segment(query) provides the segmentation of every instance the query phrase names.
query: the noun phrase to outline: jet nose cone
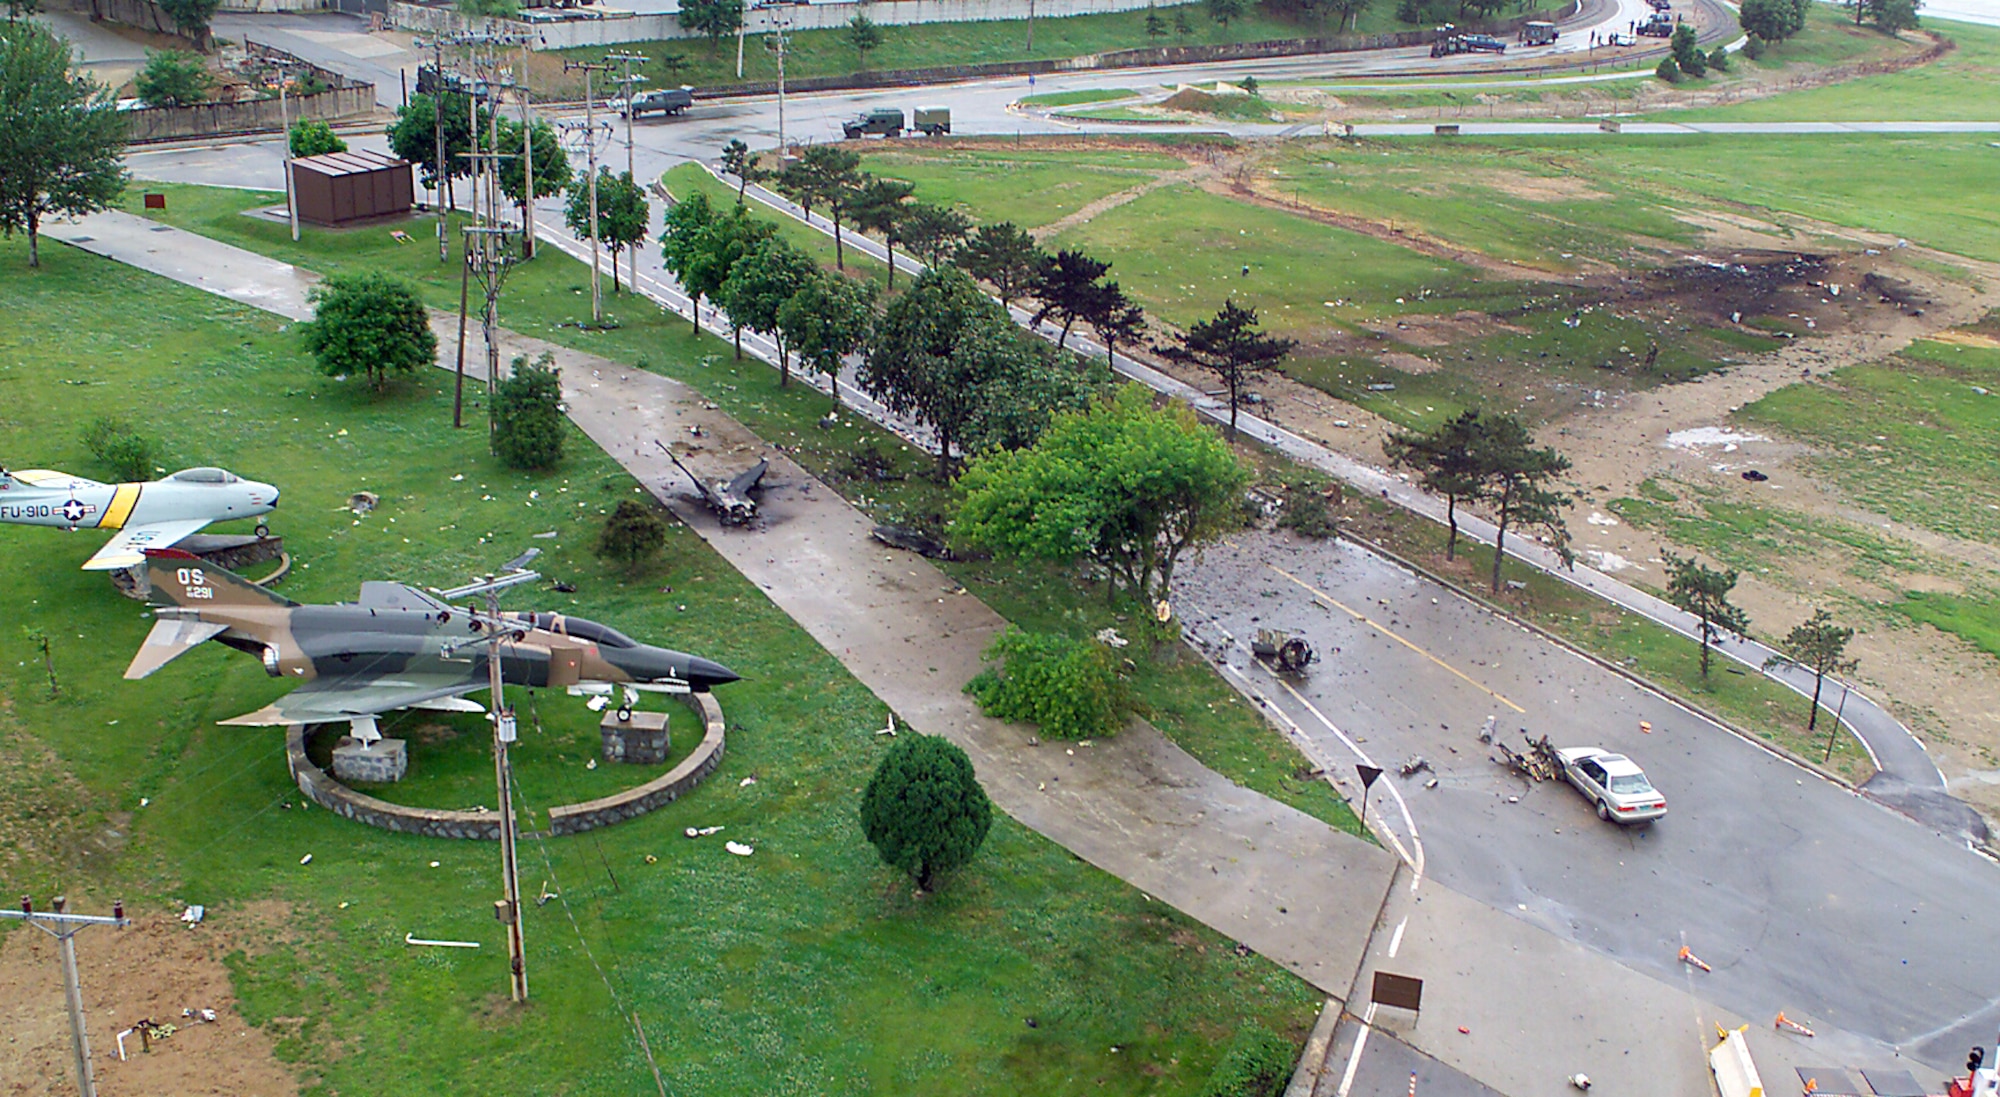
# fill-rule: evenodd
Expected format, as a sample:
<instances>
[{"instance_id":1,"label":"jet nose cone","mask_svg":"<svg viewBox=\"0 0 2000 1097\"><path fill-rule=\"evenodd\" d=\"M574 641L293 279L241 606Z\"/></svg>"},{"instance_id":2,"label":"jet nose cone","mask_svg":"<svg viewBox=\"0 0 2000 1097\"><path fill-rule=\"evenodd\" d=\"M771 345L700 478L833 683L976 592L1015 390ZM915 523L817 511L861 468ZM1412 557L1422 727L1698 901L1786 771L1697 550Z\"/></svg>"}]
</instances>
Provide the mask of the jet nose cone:
<instances>
[{"instance_id":1,"label":"jet nose cone","mask_svg":"<svg viewBox=\"0 0 2000 1097\"><path fill-rule=\"evenodd\" d=\"M696 656L689 656L687 679L691 689L697 692L704 692L715 686L740 680L740 676L728 668L716 662Z\"/></svg>"}]
</instances>

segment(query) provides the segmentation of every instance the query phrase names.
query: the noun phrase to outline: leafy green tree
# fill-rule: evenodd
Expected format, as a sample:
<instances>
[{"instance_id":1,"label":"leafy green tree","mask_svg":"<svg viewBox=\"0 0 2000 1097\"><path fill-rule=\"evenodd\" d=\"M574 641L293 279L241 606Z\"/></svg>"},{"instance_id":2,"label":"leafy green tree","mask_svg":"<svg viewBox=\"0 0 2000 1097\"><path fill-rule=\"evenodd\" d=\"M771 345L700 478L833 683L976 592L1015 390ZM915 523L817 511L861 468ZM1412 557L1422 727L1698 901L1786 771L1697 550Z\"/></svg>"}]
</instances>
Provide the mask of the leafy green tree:
<instances>
[{"instance_id":1,"label":"leafy green tree","mask_svg":"<svg viewBox=\"0 0 2000 1097\"><path fill-rule=\"evenodd\" d=\"M866 180L853 200L850 213L853 222L859 229L876 232L883 238L888 257L888 288L893 290L895 270L894 247L903 240L902 227L908 199L914 191L914 184L899 180L871 177Z\"/></svg>"},{"instance_id":2,"label":"leafy green tree","mask_svg":"<svg viewBox=\"0 0 2000 1097\"><path fill-rule=\"evenodd\" d=\"M1754 34L1748 34L1743 49L1744 55L1753 61L1760 60L1764 55L1767 45L1764 39Z\"/></svg>"},{"instance_id":3,"label":"leafy green tree","mask_svg":"<svg viewBox=\"0 0 2000 1097\"><path fill-rule=\"evenodd\" d=\"M1675 63L1682 72L1697 78L1705 77L1707 68L1706 57L1698 47L1698 37L1693 26L1685 21L1677 25L1671 39L1670 46Z\"/></svg>"},{"instance_id":4,"label":"leafy green tree","mask_svg":"<svg viewBox=\"0 0 2000 1097\"><path fill-rule=\"evenodd\" d=\"M1254 75L1246 75L1242 80L1239 85L1243 90L1246 95L1255 96L1258 94L1258 83Z\"/></svg>"},{"instance_id":5,"label":"leafy green tree","mask_svg":"<svg viewBox=\"0 0 2000 1097\"><path fill-rule=\"evenodd\" d=\"M664 545L667 537L667 527L654 508L634 499L622 499L617 505L601 530L596 550L600 557L634 571L643 563L656 556Z\"/></svg>"},{"instance_id":6,"label":"leafy green tree","mask_svg":"<svg viewBox=\"0 0 2000 1097\"><path fill-rule=\"evenodd\" d=\"M1859 0L1858 6L1880 31L1893 35L1905 30L1916 29L1919 25L1918 11L1921 6L1920 0Z\"/></svg>"},{"instance_id":7,"label":"leafy green tree","mask_svg":"<svg viewBox=\"0 0 2000 1097\"><path fill-rule=\"evenodd\" d=\"M1052 315L1063 324L1057 345L1059 349L1066 349L1066 340L1075 321L1091 316L1099 309L1103 288L1098 281L1110 270L1110 264L1073 249L1061 249L1039 268L1029 291L1041 306L1033 318L1033 325L1037 328Z\"/></svg>"},{"instance_id":8,"label":"leafy green tree","mask_svg":"<svg viewBox=\"0 0 2000 1097\"><path fill-rule=\"evenodd\" d=\"M1708 67L1718 72L1727 72L1731 65L1729 52L1720 45L1706 52L1705 58Z\"/></svg>"},{"instance_id":9,"label":"leafy green tree","mask_svg":"<svg viewBox=\"0 0 2000 1097\"><path fill-rule=\"evenodd\" d=\"M954 454L978 410L984 385L1001 362L991 353L963 353L971 348L991 349L997 332L1010 331L1013 326L999 304L981 292L969 276L956 268L942 267L926 271L885 311L860 379L863 390L893 411L930 428L939 446L937 478L949 480ZM974 341L974 333L981 333L984 341Z\"/></svg>"},{"instance_id":10,"label":"leafy green tree","mask_svg":"<svg viewBox=\"0 0 2000 1097\"><path fill-rule=\"evenodd\" d=\"M857 52L857 68L866 68L866 55L881 44L882 34L877 25L864 14L856 13L847 25L846 36L848 44Z\"/></svg>"},{"instance_id":11,"label":"leafy green tree","mask_svg":"<svg viewBox=\"0 0 2000 1097\"><path fill-rule=\"evenodd\" d=\"M1662 58L1656 67L1655 74L1656 78L1669 83L1677 83L1682 75L1679 65L1671 56Z\"/></svg>"},{"instance_id":12,"label":"leafy green tree","mask_svg":"<svg viewBox=\"0 0 2000 1097\"><path fill-rule=\"evenodd\" d=\"M643 189L628 173L611 174L609 168L600 165L597 186L597 225L590 224L590 197L587 173L580 171L570 183L568 201L565 208L565 223L581 239L596 238L601 246L609 250L613 261L614 293L619 289L617 267L619 255L628 249L633 250L632 273L636 280L636 251L642 247L649 228L650 206Z\"/></svg>"},{"instance_id":13,"label":"leafy green tree","mask_svg":"<svg viewBox=\"0 0 2000 1097\"><path fill-rule=\"evenodd\" d=\"M527 160L532 158L534 193L537 198L562 194L574 176L569 159L557 132L547 121L535 119L531 130L524 130L520 122L503 118L498 120L499 183L502 193L516 205L525 225L532 216L526 186ZM528 135L530 148L524 149L524 134ZM640 230L642 237L646 227L642 223Z\"/></svg>"},{"instance_id":14,"label":"leafy green tree","mask_svg":"<svg viewBox=\"0 0 2000 1097\"><path fill-rule=\"evenodd\" d=\"M409 374L436 361L437 342L417 290L404 281L376 272L331 274L312 289L308 295L315 308L314 319L298 326L307 351L315 356L321 372L329 376L365 376L376 393L386 389L393 375Z\"/></svg>"},{"instance_id":15,"label":"leafy green tree","mask_svg":"<svg viewBox=\"0 0 2000 1097\"><path fill-rule=\"evenodd\" d=\"M749 184L760 181L763 173L757 165L757 158L744 141L733 138L724 146L721 155L722 170L739 178L738 203L745 201L745 193Z\"/></svg>"},{"instance_id":16,"label":"leafy green tree","mask_svg":"<svg viewBox=\"0 0 2000 1097\"><path fill-rule=\"evenodd\" d=\"M1106 369L1115 369L1116 347L1122 343L1128 345L1142 340L1146 330L1144 310L1125 293L1117 282L1104 283L1094 295L1086 318L1106 348Z\"/></svg>"},{"instance_id":17,"label":"leafy green tree","mask_svg":"<svg viewBox=\"0 0 2000 1097\"><path fill-rule=\"evenodd\" d=\"M1739 11L1739 23L1746 32L1768 44L1779 42L1796 34L1804 28L1807 8L1795 0L1742 0Z\"/></svg>"},{"instance_id":18,"label":"leafy green tree","mask_svg":"<svg viewBox=\"0 0 2000 1097\"><path fill-rule=\"evenodd\" d=\"M1482 496L1495 510L1497 531L1490 583L1491 593L1499 593L1505 536L1510 528L1535 528L1566 563L1572 560L1567 529L1562 520L1562 509L1569 504L1571 497L1549 485L1572 467L1569 461L1551 448L1537 448L1528 429L1511 415L1485 415L1474 435L1473 452L1476 466L1485 484Z\"/></svg>"},{"instance_id":19,"label":"leafy green tree","mask_svg":"<svg viewBox=\"0 0 2000 1097\"><path fill-rule=\"evenodd\" d=\"M1257 331L1256 309L1239 307L1230 299L1213 318L1198 322L1176 338L1178 343L1160 348L1167 358L1213 372L1228 390L1230 413L1227 433L1232 442L1236 437L1237 415L1245 387L1255 375L1275 369L1297 345L1293 340L1267 335Z\"/></svg>"},{"instance_id":20,"label":"leafy green tree","mask_svg":"<svg viewBox=\"0 0 2000 1097\"><path fill-rule=\"evenodd\" d=\"M471 18L496 18L509 19L519 15L521 6L520 0L456 0L456 6L459 14Z\"/></svg>"},{"instance_id":21,"label":"leafy green tree","mask_svg":"<svg viewBox=\"0 0 2000 1097\"><path fill-rule=\"evenodd\" d=\"M1858 668L1858 660L1844 658L1846 648L1856 634L1855 629L1837 626L1825 610L1819 609L1787 634L1780 652L1766 662L1766 671L1788 665L1803 667L1816 675L1809 710L1808 734L1814 733L1825 677L1829 674L1851 674ZM1829 761L1838 729L1837 723L1830 731L1823 761Z\"/></svg>"},{"instance_id":22,"label":"leafy green tree","mask_svg":"<svg viewBox=\"0 0 2000 1097\"><path fill-rule=\"evenodd\" d=\"M778 318L783 305L821 271L811 257L779 237L770 236L746 252L732 268L716 297L735 325L771 334L777 343L782 386L789 383L791 349L788 332L779 325Z\"/></svg>"},{"instance_id":23,"label":"leafy green tree","mask_svg":"<svg viewBox=\"0 0 2000 1097\"><path fill-rule=\"evenodd\" d=\"M861 156L840 143L820 143L808 147L796 163L810 193L826 212L834 227L837 269L844 270L844 253L842 235L844 221L850 215L864 181L859 168Z\"/></svg>"},{"instance_id":24,"label":"leafy green tree","mask_svg":"<svg viewBox=\"0 0 2000 1097\"><path fill-rule=\"evenodd\" d=\"M981 326L967 339L960 352L981 362L979 371L985 376L973 414L965 429L962 442L967 453L979 453L997 449L1019 449L1036 443L1057 413L1085 410L1111 385L1110 371L1093 362L1079 369L1045 342L1017 327L999 328Z\"/></svg>"},{"instance_id":25,"label":"leafy green tree","mask_svg":"<svg viewBox=\"0 0 2000 1097\"><path fill-rule=\"evenodd\" d=\"M1042 736L1058 741L1110 737L1123 727L1133 711L1132 695L1106 645L1055 634L1026 632L1010 627L994 640L983 656L1002 665L985 670L965 686L985 714L1000 720L1036 724Z\"/></svg>"},{"instance_id":26,"label":"leafy green tree","mask_svg":"<svg viewBox=\"0 0 2000 1097\"><path fill-rule=\"evenodd\" d=\"M5 0L6 18L11 21L19 21L39 11L40 7L38 0Z\"/></svg>"},{"instance_id":27,"label":"leafy green tree","mask_svg":"<svg viewBox=\"0 0 2000 1097\"><path fill-rule=\"evenodd\" d=\"M515 469L541 470L553 468L562 461L565 434L560 377L552 351L545 351L533 362L524 356L514 357L509 375L497 384L493 404L492 449L504 465Z\"/></svg>"},{"instance_id":28,"label":"leafy green tree","mask_svg":"<svg viewBox=\"0 0 2000 1097\"><path fill-rule=\"evenodd\" d=\"M995 451L975 457L960 480L956 530L966 543L1013 555L1062 562L1088 559L1106 571L1111 598L1121 590L1149 605L1170 590L1175 564L1185 550L1236 526L1240 512L1237 502L1250 477L1223 441L1197 423L1191 410L1179 404L1155 410L1148 390L1126 385L1113 396L1084 411L1057 415L1035 445L1019 451Z\"/></svg>"},{"instance_id":29,"label":"leafy green tree","mask_svg":"<svg viewBox=\"0 0 2000 1097\"><path fill-rule=\"evenodd\" d=\"M127 176L122 164L127 128L108 89L71 70L71 43L29 20L0 23L0 235L27 234L30 267L39 267L40 226L48 216L80 216L109 207L122 193Z\"/></svg>"},{"instance_id":30,"label":"leafy green tree","mask_svg":"<svg viewBox=\"0 0 2000 1097\"><path fill-rule=\"evenodd\" d=\"M1455 511L1461 503L1479 500L1487 486L1476 456L1482 424L1478 409L1468 409L1428 431L1390 431L1383 448L1392 466L1416 472L1422 489L1446 499L1448 527L1447 560L1454 559L1459 532Z\"/></svg>"},{"instance_id":31,"label":"leafy green tree","mask_svg":"<svg viewBox=\"0 0 2000 1097\"><path fill-rule=\"evenodd\" d=\"M876 290L874 282L862 282L817 270L780 306L776 319L777 329L784 333L790 348L799 355L802 366L829 378L835 407L840 406L839 379L845 357L865 350L874 331Z\"/></svg>"},{"instance_id":32,"label":"leafy green tree","mask_svg":"<svg viewBox=\"0 0 2000 1097\"><path fill-rule=\"evenodd\" d=\"M720 283L706 284L701 278L708 246L708 237L718 218L704 192L697 190L667 208L663 218L663 232L660 239L663 265L680 283L694 304L693 329L698 334L700 305L703 297L711 295Z\"/></svg>"},{"instance_id":33,"label":"leafy green tree","mask_svg":"<svg viewBox=\"0 0 2000 1097\"><path fill-rule=\"evenodd\" d=\"M1245 0L1207 0L1207 10L1211 19L1226 29L1230 22L1243 16L1246 10Z\"/></svg>"},{"instance_id":34,"label":"leafy green tree","mask_svg":"<svg viewBox=\"0 0 2000 1097\"><path fill-rule=\"evenodd\" d=\"M348 144L334 132L329 124L322 120L312 119L303 119L293 125L289 135L289 146L291 157L300 158L348 151Z\"/></svg>"},{"instance_id":35,"label":"leafy green tree","mask_svg":"<svg viewBox=\"0 0 2000 1097\"><path fill-rule=\"evenodd\" d=\"M199 103L206 99L215 82L202 57L190 52L166 50L148 50L146 64L134 77L135 90L146 104L155 107L179 107Z\"/></svg>"},{"instance_id":36,"label":"leafy green tree","mask_svg":"<svg viewBox=\"0 0 2000 1097\"><path fill-rule=\"evenodd\" d=\"M1187 15L1185 5L1176 6L1173 21L1173 28L1177 37L1184 40L1193 35L1193 26Z\"/></svg>"},{"instance_id":37,"label":"leafy green tree","mask_svg":"<svg viewBox=\"0 0 2000 1097\"><path fill-rule=\"evenodd\" d=\"M1149 5L1145 16L1144 29L1149 39L1157 40L1166 36L1168 32L1167 24L1154 7Z\"/></svg>"},{"instance_id":38,"label":"leafy green tree","mask_svg":"<svg viewBox=\"0 0 2000 1097\"><path fill-rule=\"evenodd\" d=\"M917 255L929 266L935 267L951 263L973 227L969 219L954 209L935 204L918 202L907 205L900 223L901 235L910 252Z\"/></svg>"},{"instance_id":39,"label":"leafy green tree","mask_svg":"<svg viewBox=\"0 0 2000 1097\"><path fill-rule=\"evenodd\" d=\"M400 110L388 133L392 154L421 168L424 186L445 195L444 206L456 208L452 185L456 178L471 176L474 161L467 153L475 152L471 98L463 92L445 90L434 94L414 93ZM480 106L477 118L479 132L486 133L489 127L489 112ZM437 142L440 120L443 140L443 162L439 164ZM535 148L542 147L538 134Z\"/></svg>"},{"instance_id":40,"label":"leafy green tree","mask_svg":"<svg viewBox=\"0 0 2000 1097\"><path fill-rule=\"evenodd\" d=\"M181 33L193 41L197 49L206 51L210 44L210 25L221 0L156 0L158 6L169 18Z\"/></svg>"},{"instance_id":41,"label":"leafy green tree","mask_svg":"<svg viewBox=\"0 0 2000 1097\"><path fill-rule=\"evenodd\" d=\"M1747 613L1729 602L1727 597L1740 577L1736 571L1711 569L1690 558L1683 558L1662 549L1669 576L1667 599L1672 604L1697 618L1700 647L1700 671L1705 680L1709 674L1712 644L1725 635L1734 635L1740 638L1747 632L1749 621Z\"/></svg>"},{"instance_id":42,"label":"leafy green tree","mask_svg":"<svg viewBox=\"0 0 2000 1097\"><path fill-rule=\"evenodd\" d=\"M897 737L883 756L863 792L860 815L863 832L885 863L911 876L921 891L933 891L941 877L969 863L991 828L993 805L977 781L972 762L959 747L940 737L911 733Z\"/></svg>"},{"instance_id":43,"label":"leafy green tree","mask_svg":"<svg viewBox=\"0 0 2000 1097\"><path fill-rule=\"evenodd\" d=\"M994 287L1004 307L1031 291L1050 259L1039 247L1032 236L1012 222L1001 222L977 228L958 256L958 265L968 273Z\"/></svg>"},{"instance_id":44,"label":"leafy green tree","mask_svg":"<svg viewBox=\"0 0 2000 1097\"><path fill-rule=\"evenodd\" d=\"M712 54L721 38L737 33L744 23L744 0L683 0L679 10L678 21L684 29L707 38Z\"/></svg>"},{"instance_id":45,"label":"leafy green tree","mask_svg":"<svg viewBox=\"0 0 2000 1097\"><path fill-rule=\"evenodd\" d=\"M151 478L156 462L158 447L154 440L135 429L125 420L109 416L99 416L91 421L82 432L81 438L87 449L120 482L144 481Z\"/></svg>"}]
</instances>

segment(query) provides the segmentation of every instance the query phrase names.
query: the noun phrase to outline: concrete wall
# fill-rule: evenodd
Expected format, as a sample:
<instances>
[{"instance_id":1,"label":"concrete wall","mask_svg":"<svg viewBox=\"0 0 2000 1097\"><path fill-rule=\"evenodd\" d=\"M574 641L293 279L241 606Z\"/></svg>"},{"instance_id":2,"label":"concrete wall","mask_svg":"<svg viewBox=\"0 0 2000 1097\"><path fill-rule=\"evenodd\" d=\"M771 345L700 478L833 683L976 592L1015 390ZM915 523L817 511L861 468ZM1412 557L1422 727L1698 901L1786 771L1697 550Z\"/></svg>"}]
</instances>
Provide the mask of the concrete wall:
<instances>
[{"instance_id":1,"label":"concrete wall","mask_svg":"<svg viewBox=\"0 0 2000 1097\"><path fill-rule=\"evenodd\" d=\"M314 802L338 815L382 829L431 837L498 841L500 819L492 812L423 809L389 803L343 785L310 761L306 751L304 726L294 725L286 733L287 760L290 773L301 792ZM654 780L606 798L549 809L550 835L573 834L637 817L675 800L718 768L724 753L725 726L720 706L709 693L685 697L706 728L701 742L684 762Z\"/></svg>"},{"instance_id":2,"label":"concrete wall","mask_svg":"<svg viewBox=\"0 0 2000 1097\"><path fill-rule=\"evenodd\" d=\"M129 141L136 144L188 138L277 131L282 125L279 100L274 99L235 103L207 103L175 108L144 108L123 112L128 122ZM293 123L303 118L331 120L372 113L375 108L375 92L372 83L303 96L287 96L285 107Z\"/></svg>"}]
</instances>

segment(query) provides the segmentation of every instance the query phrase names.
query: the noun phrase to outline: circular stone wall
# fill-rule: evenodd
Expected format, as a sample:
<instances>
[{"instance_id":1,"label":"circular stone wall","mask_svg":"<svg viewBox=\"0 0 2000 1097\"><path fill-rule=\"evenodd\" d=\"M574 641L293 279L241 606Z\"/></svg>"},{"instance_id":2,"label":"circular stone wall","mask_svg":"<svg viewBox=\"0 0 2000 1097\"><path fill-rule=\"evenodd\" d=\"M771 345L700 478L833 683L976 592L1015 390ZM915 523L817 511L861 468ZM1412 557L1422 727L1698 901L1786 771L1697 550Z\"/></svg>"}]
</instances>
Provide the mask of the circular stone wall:
<instances>
[{"instance_id":1,"label":"circular stone wall","mask_svg":"<svg viewBox=\"0 0 2000 1097\"><path fill-rule=\"evenodd\" d=\"M383 829L434 837L499 840L499 819L493 812L426 809L390 803L351 789L311 762L306 753L306 725L287 727L287 755L290 772L302 793L315 803L339 815ZM724 752L725 726L720 706L709 693L692 693L683 698L704 722L704 737L691 754L667 773L636 787L595 800L549 808L549 836L573 834L637 817L676 799L700 783L719 766Z\"/></svg>"}]
</instances>

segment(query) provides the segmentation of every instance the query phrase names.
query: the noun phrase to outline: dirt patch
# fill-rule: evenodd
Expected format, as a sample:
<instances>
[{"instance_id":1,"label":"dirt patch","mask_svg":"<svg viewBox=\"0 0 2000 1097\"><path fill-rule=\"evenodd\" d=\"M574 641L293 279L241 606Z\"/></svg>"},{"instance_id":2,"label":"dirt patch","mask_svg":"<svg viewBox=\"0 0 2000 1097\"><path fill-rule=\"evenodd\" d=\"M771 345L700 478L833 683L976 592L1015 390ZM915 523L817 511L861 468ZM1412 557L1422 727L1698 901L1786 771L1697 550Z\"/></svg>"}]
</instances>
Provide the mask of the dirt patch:
<instances>
[{"instance_id":1,"label":"dirt patch","mask_svg":"<svg viewBox=\"0 0 2000 1097\"><path fill-rule=\"evenodd\" d=\"M1377 362L1406 374L1419 375L1433 372L1440 368L1439 364L1430 359L1399 351L1389 351L1375 355Z\"/></svg>"},{"instance_id":2,"label":"dirt patch","mask_svg":"<svg viewBox=\"0 0 2000 1097\"><path fill-rule=\"evenodd\" d=\"M1527 329L1508 324L1486 313L1473 310L1461 310L1450 315L1411 314L1395 317L1382 327L1367 329L1385 338L1416 347L1438 347L1487 337L1503 332L1525 334Z\"/></svg>"},{"instance_id":3,"label":"dirt patch","mask_svg":"<svg viewBox=\"0 0 2000 1097\"><path fill-rule=\"evenodd\" d=\"M1937 332L1929 337L1933 341L1955 345L1983 349L2000 350L2000 337L1977 331L1959 330Z\"/></svg>"},{"instance_id":4,"label":"dirt patch","mask_svg":"<svg viewBox=\"0 0 2000 1097\"><path fill-rule=\"evenodd\" d=\"M1491 170L1476 174L1475 184L1495 189L1511 196L1531 201L1548 203L1553 202L1596 200L1608 197L1578 178L1565 176L1543 176L1513 171Z\"/></svg>"},{"instance_id":5,"label":"dirt patch","mask_svg":"<svg viewBox=\"0 0 2000 1097\"><path fill-rule=\"evenodd\" d=\"M298 1080L275 1057L269 1037L236 1014L229 974L221 958L270 926L290 924L278 905L265 904L236 916L213 912L203 925L189 929L168 913L146 912L126 929L92 928L77 937L77 951L87 1024L99 1090L103 1097L173 1095L231 1097L297 1094ZM74 1068L55 940L32 928L19 927L0 940L0 1026L9 1036L0 1046L0 1094L39 1095L74 1091ZM143 1019L178 1026L172 1035L142 1053L137 1033L126 1038L127 1061L118 1059L116 1035ZM214 1009L213 1023L182 1016L182 1009Z\"/></svg>"}]
</instances>

